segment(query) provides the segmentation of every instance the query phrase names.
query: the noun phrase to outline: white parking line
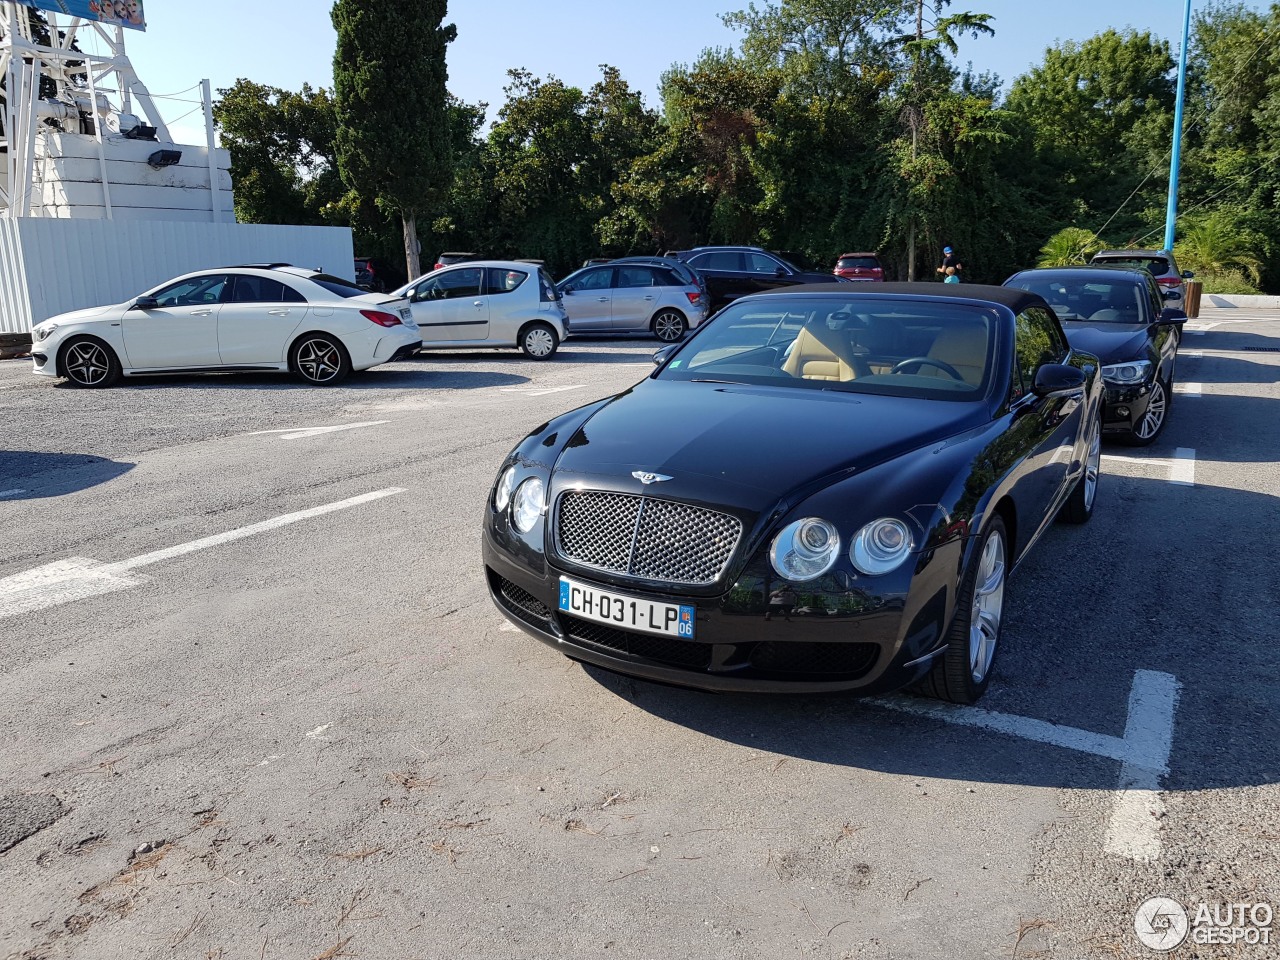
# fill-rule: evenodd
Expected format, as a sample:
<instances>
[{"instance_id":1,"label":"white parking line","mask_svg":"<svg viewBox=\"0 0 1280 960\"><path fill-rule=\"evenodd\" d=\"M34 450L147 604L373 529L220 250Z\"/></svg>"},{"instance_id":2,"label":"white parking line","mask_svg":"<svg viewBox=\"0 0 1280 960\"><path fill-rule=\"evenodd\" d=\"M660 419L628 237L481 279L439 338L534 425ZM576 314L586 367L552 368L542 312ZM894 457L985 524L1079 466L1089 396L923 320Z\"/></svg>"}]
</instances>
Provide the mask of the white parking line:
<instances>
[{"instance_id":1,"label":"white parking line","mask_svg":"<svg viewBox=\"0 0 1280 960\"><path fill-rule=\"evenodd\" d=\"M288 440L306 438L336 432L385 424L391 421L372 421L330 426L302 428L290 428L259 431L249 433L244 436L279 434L281 440Z\"/></svg>"},{"instance_id":2,"label":"white parking line","mask_svg":"<svg viewBox=\"0 0 1280 960\"><path fill-rule=\"evenodd\" d=\"M333 503L277 517L255 524L144 554L122 561L106 563L88 558L72 557L0 579L0 620L53 606L134 587L144 582L142 578L128 575L130 571L308 519L371 502L403 492L405 488L387 488Z\"/></svg>"},{"instance_id":3,"label":"white parking line","mask_svg":"<svg viewBox=\"0 0 1280 960\"><path fill-rule=\"evenodd\" d=\"M1171 674L1139 669L1131 687L1124 737L1101 734L1032 718L971 707L961 707L904 698L875 698L867 702L899 711L962 726L975 727L1121 762L1119 781L1104 842L1106 852L1140 861L1151 861L1160 855L1159 817L1163 811L1160 789L1168 768L1179 683Z\"/></svg>"},{"instance_id":4,"label":"white parking line","mask_svg":"<svg viewBox=\"0 0 1280 960\"><path fill-rule=\"evenodd\" d=\"M1189 359L1194 359L1196 360L1203 359L1204 355L1202 351L1193 351L1184 355Z\"/></svg>"},{"instance_id":5,"label":"white parking line","mask_svg":"<svg viewBox=\"0 0 1280 960\"><path fill-rule=\"evenodd\" d=\"M1195 486L1195 448L1175 448L1174 459L1170 468L1169 481L1175 484L1189 486Z\"/></svg>"},{"instance_id":6,"label":"white parking line","mask_svg":"<svg viewBox=\"0 0 1280 960\"><path fill-rule=\"evenodd\" d=\"M1192 397L1202 397L1202 384L1197 382L1188 382L1174 383L1175 393L1181 396Z\"/></svg>"},{"instance_id":7,"label":"white parking line","mask_svg":"<svg viewBox=\"0 0 1280 960\"><path fill-rule=\"evenodd\" d=\"M560 387L536 389L527 387L515 388L500 388L500 391L506 393L515 393L533 397L542 396L557 393L581 389L586 385L570 385Z\"/></svg>"},{"instance_id":8,"label":"white parking line","mask_svg":"<svg viewBox=\"0 0 1280 960\"><path fill-rule=\"evenodd\" d=\"M2 491L0 491L0 500L12 498L24 493L27 492L26 489L18 488L20 489L13 489Z\"/></svg>"},{"instance_id":9,"label":"white parking line","mask_svg":"<svg viewBox=\"0 0 1280 960\"><path fill-rule=\"evenodd\" d=\"M1160 672L1143 670L1136 673L1130 695L1124 740L1132 748L1133 756L1122 764L1118 791L1113 800L1111 816L1104 843L1105 852L1140 862L1150 862L1158 858L1161 850L1160 825L1165 810L1160 791L1162 776L1168 772L1168 761L1171 749L1174 717L1180 686L1173 676Z\"/></svg>"}]
</instances>

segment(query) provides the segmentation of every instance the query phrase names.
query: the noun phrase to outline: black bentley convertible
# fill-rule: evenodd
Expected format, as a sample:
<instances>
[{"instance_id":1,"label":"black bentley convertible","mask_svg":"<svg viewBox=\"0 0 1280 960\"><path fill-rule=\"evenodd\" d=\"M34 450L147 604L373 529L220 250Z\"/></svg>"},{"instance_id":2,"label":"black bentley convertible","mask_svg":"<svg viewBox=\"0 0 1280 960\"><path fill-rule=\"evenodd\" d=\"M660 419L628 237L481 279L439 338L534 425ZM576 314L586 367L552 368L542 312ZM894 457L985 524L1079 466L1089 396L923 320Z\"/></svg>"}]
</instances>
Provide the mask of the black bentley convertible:
<instances>
[{"instance_id":1,"label":"black bentley convertible","mask_svg":"<svg viewBox=\"0 0 1280 960\"><path fill-rule=\"evenodd\" d=\"M1071 349L1046 301L1026 291L977 285L887 284L789 288L737 300L684 342L660 350L653 374L624 393L573 410L535 429L502 462L485 510L482 559L493 600L511 621L573 659L656 681L713 690L768 691L849 690L875 693L915 683L939 698L971 704L984 694L1001 634L1006 578L1056 516L1083 523L1093 510L1098 477L1103 388L1097 358Z\"/></svg>"}]
</instances>

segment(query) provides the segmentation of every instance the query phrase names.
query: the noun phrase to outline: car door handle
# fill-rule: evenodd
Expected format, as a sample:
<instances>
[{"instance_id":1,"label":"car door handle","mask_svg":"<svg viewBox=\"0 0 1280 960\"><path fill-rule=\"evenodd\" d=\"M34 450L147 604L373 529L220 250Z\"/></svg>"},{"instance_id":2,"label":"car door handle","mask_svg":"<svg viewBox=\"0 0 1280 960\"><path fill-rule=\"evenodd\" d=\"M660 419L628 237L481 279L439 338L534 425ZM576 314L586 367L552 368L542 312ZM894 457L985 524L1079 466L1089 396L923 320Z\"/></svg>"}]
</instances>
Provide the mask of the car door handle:
<instances>
[{"instance_id":1,"label":"car door handle","mask_svg":"<svg viewBox=\"0 0 1280 960\"><path fill-rule=\"evenodd\" d=\"M288 309L271 309L266 312L272 316L288 316L292 312Z\"/></svg>"},{"instance_id":2,"label":"car door handle","mask_svg":"<svg viewBox=\"0 0 1280 960\"><path fill-rule=\"evenodd\" d=\"M606 297L599 297L597 302L609 302L610 298Z\"/></svg>"},{"instance_id":3,"label":"car door handle","mask_svg":"<svg viewBox=\"0 0 1280 960\"><path fill-rule=\"evenodd\" d=\"M646 295L643 299L647 301L651 301L655 299L652 295Z\"/></svg>"},{"instance_id":4,"label":"car door handle","mask_svg":"<svg viewBox=\"0 0 1280 960\"><path fill-rule=\"evenodd\" d=\"M482 300L473 301L473 305L478 308L483 306L484 304Z\"/></svg>"},{"instance_id":5,"label":"car door handle","mask_svg":"<svg viewBox=\"0 0 1280 960\"><path fill-rule=\"evenodd\" d=\"M212 309L200 309L191 311L190 316L201 317L210 316L212 313Z\"/></svg>"}]
</instances>

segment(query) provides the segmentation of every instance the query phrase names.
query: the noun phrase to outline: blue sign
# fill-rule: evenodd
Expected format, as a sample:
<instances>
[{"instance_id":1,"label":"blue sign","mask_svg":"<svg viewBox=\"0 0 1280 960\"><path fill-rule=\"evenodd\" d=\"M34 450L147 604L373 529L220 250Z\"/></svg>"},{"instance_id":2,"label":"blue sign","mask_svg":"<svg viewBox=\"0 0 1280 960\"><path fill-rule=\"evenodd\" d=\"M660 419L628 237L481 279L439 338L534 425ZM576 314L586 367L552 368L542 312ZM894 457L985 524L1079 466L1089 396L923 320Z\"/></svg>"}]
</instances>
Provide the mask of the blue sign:
<instances>
[{"instance_id":1,"label":"blue sign","mask_svg":"<svg viewBox=\"0 0 1280 960\"><path fill-rule=\"evenodd\" d=\"M34 8L99 22L104 24L121 26L139 30L145 30L145 17L142 0L18 0L18 2Z\"/></svg>"}]
</instances>

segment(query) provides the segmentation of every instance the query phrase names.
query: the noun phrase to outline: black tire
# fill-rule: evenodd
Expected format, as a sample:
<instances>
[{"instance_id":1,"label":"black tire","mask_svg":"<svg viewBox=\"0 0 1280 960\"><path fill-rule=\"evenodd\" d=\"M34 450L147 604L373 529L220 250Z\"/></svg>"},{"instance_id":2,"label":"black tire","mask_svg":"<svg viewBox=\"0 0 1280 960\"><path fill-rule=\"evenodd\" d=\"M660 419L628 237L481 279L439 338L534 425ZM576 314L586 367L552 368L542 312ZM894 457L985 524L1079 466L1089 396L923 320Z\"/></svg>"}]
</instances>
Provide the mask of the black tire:
<instances>
[{"instance_id":1,"label":"black tire","mask_svg":"<svg viewBox=\"0 0 1280 960\"><path fill-rule=\"evenodd\" d=\"M1155 442L1162 434L1167 424L1172 405L1173 391L1173 378L1171 374L1166 380L1162 381L1158 378L1153 381L1152 392L1149 398L1147 410L1138 425L1129 433L1124 435L1125 442L1130 446L1145 447ZM1158 424L1153 431L1149 429L1148 419L1152 412L1152 404L1161 404L1161 413Z\"/></svg>"},{"instance_id":2,"label":"black tire","mask_svg":"<svg viewBox=\"0 0 1280 960\"><path fill-rule=\"evenodd\" d=\"M115 352L107 343L94 337L84 336L71 339L62 348L59 355L58 369L71 386L78 388L99 389L113 386L119 379L122 373L121 364Z\"/></svg>"},{"instance_id":3,"label":"black tire","mask_svg":"<svg viewBox=\"0 0 1280 960\"><path fill-rule=\"evenodd\" d=\"M995 657L998 652L1002 628L1005 586L1008 568L1008 540L1004 524L1000 516L994 516L983 532L967 571L961 581L954 620L948 633L946 651L935 660L930 673L920 682L919 691L928 696L958 704L974 704L984 694L990 682ZM999 538L1000 587L994 602L997 616L989 651L985 650L980 675L974 665L975 661L971 638L974 622L979 570L984 564L984 557L993 538Z\"/></svg>"},{"instance_id":4,"label":"black tire","mask_svg":"<svg viewBox=\"0 0 1280 960\"><path fill-rule=\"evenodd\" d=\"M527 358L535 360L547 360L554 356L558 348L559 338L555 331L550 325L543 323L532 323L521 331L518 345Z\"/></svg>"},{"instance_id":5,"label":"black tire","mask_svg":"<svg viewBox=\"0 0 1280 960\"><path fill-rule=\"evenodd\" d=\"M290 368L303 382L318 386L331 386L344 380L351 371L351 363L348 354L340 342L330 335L321 333L308 333L298 338L290 349Z\"/></svg>"},{"instance_id":6,"label":"black tire","mask_svg":"<svg viewBox=\"0 0 1280 960\"><path fill-rule=\"evenodd\" d=\"M1097 487L1100 476L1102 421L1100 415L1093 420L1093 431L1089 439L1089 446L1086 456L1085 469L1059 513L1059 519L1072 524L1082 524L1088 522L1093 513L1096 502Z\"/></svg>"},{"instance_id":7,"label":"black tire","mask_svg":"<svg viewBox=\"0 0 1280 960\"><path fill-rule=\"evenodd\" d=\"M651 330L657 339L665 343L672 343L677 342L683 338L688 328L687 321L683 314L673 308L663 308L656 313L651 322Z\"/></svg>"}]
</instances>

